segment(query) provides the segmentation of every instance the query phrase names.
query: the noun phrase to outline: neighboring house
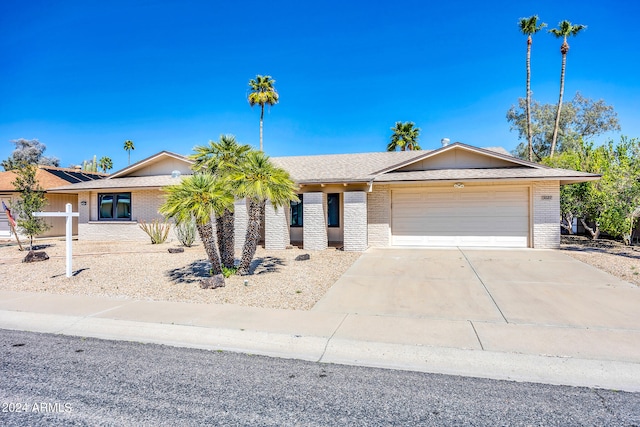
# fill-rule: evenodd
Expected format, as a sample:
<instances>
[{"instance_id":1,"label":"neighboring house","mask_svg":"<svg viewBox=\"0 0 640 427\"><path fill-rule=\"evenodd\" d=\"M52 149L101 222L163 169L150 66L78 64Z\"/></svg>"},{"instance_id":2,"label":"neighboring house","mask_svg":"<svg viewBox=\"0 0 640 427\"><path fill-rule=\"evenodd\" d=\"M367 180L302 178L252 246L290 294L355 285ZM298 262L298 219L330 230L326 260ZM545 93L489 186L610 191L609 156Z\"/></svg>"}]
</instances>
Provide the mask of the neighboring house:
<instances>
[{"instance_id":1,"label":"neighboring house","mask_svg":"<svg viewBox=\"0 0 640 427\"><path fill-rule=\"evenodd\" d=\"M48 188L101 179L108 175L102 173L85 171L77 169L39 165L36 174L36 178L41 187L46 191L45 196L47 200L47 204L44 209L49 212L64 211L66 203L71 203L74 210L77 210L77 193L48 193ZM10 207L18 200L19 195L13 184L17 175L12 171L0 172L0 200ZM65 232L65 218L48 218L44 219L52 228L37 237L63 236ZM11 232L8 219L0 205L0 238L11 237ZM77 225L74 221L73 232L77 235Z\"/></svg>"},{"instance_id":2,"label":"neighboring house","mask_svg":"<svg viewBox=\"0 0 640 427\"><path fill-rule=\"evenodd\" d=\"M292 242L301 243L306 250L323 250L331 243L341 245L348 251L362 251L369 247L400 246L458 246L551 248L560 246L560 185L599 179L598 175L548 167L512 157L502 149L482 149L455 142L434 151L415 151L285 157L271 158L274 162L288 171L299 186L300 202L292 203L289 209L277 209L267 206L264 221L264 241L266 249L283 249ZM58 188L52 191L77 193L80 201L79 239L144 239L148 238L135 224L140 220L147 221L162 217L156 212L163 201L162 186L177 182L181 175L190 174L191 159L164 151L117 172L102 181L86 182ZM236 244L242 244L246 227L246 203L241 200L235 202Z\"/></svg>"}]
</instances>

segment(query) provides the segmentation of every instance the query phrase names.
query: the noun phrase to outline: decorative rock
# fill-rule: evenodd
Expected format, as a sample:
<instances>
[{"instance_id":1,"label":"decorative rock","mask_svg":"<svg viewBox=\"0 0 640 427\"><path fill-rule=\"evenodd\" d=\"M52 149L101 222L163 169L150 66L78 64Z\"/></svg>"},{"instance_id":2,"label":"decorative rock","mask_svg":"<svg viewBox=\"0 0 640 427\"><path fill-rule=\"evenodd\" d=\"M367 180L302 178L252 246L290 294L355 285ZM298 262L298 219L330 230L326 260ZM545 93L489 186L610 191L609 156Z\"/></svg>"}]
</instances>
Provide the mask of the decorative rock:
<instances>
[{"instance_id":1,"label":"decorative rock","mask_svg":"<svg viewBox=\"0 0 640 427\"><path fill-rule=\"evenodd\" d=\"M182 253L184 252L184 248L179 247L177 248L168 248L168 252L171 253Z\"/></svg>"},{"instance_id":2,"label":"decorative rock","mask_svg":"<svg viewBox=\"0 0 640 427\"><path fill-rule=\"evenodd\" d=\"M213 289L225 286L225 282L224 277L222 274L218 274L211 277L200 280L200 287L203 289Z\"/></svg>"},{"instance_id":3,"label":"decorative rock","mask_svg":"<svg viewBox=\"0 0 640 427\"><path fill-rule=\"evenodd\" d=\"M35 262L44 261L49 259L49 256L43 251L29 251L29 252L23 260L22 262L27 263Z\"/></svg>"},{"instance_id":4,"label":"decorative rock","mask_svg":"<svg viewBox=\"0 0 640 427\"><path fill-rule=\"evenodd\" d=\"M295 259L295 261L302 261L311 259L309 254L300 254L302 255L298 255Z\"/></svg>"}]
</instances>

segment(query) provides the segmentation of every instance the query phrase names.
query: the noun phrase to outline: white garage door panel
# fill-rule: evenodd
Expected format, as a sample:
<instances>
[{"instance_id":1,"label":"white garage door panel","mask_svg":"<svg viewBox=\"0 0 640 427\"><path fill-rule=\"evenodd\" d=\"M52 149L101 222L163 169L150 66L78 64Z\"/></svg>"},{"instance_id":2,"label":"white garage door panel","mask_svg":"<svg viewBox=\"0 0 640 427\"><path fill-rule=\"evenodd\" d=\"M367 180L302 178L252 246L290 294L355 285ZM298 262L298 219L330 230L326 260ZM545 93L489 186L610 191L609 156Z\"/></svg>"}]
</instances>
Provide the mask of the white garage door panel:
<instances>
[{"instance_id":1,"label":"white garage door panel","mask_svg":"<svg viewBox=\"0 0 640 427\"><path fill-rule=\"evenodd\" d=\"M392 245L403 246L478 246L501 247L527 247L529 231L529 193L527 187L503 189L471 187L460 189L401 190L392 192Z\"/></svg>"}]
</instances>

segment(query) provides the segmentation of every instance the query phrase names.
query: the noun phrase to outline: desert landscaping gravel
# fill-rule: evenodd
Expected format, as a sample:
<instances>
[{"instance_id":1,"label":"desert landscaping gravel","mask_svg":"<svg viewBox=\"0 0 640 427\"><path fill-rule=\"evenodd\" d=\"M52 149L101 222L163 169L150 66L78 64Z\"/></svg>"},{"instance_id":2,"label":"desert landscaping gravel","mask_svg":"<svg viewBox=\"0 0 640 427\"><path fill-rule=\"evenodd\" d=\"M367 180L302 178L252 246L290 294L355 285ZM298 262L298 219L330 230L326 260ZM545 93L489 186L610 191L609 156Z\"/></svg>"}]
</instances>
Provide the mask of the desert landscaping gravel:
<instances>
[{"instance_id":1,"label":"desert landscaping gravel","mask_svg":"<svg viewBox=\"0 0 640 427\"><path fill-rule=\"evenodd\" d=\"M233 276L227 279L225 287L214 289L200 289L200 280L209 276L210 266L202 245L185 248L183 253L169 253L168 249L178 245L169 243L155 245L139 242L97 242L73 241L73 277L65 278L65 241L52 239L37 242L49 256L50 260L33 263L21 263L26 252L20 252L14 243L0 243L0 289L5 290L93 295L148 300L157 300L222 304L226 303L260 307L309 310L361 254L332 248L322 251L309 252L296 248L278 251L266 251L259 246L254 261L255 269L250 276ZM304 261L295 261L296 256L309 253L311 259Z\"/></svg>"},{"instance_id":2,"label":"desert landscaping gravel","mask_svg":"<svg viewBox=\"0 0 640 427\"><path fill-rule=\"evenodd\" d=\"M156 245L144 242L97 242L73 241L73 277L65 278L65 242L59 238L37 242L50 257L46 262L22 263L26 252L20 252L14 242L0 242L0 289L4 290L92 295L136 299L225 304L303 310L309 310L359 257L361 253L347 252L334 248L311 252L296 248L278 251L266 251L259 246L253 265L253 274L246 276L233 276L227 279L225 287L214 289L200 289L200 280L209 276L209 265L203 247L199 245L184 249L183 253L169 253L167 249L178 247L174 242ZM628 247L616 242L602 240L594 242L584 237L563 237L561 249L563 253L640 286L640 250L636 247ZM311 259L304 261L295 261L296 256L309 253Z\"/></svg>"}]
</instances>

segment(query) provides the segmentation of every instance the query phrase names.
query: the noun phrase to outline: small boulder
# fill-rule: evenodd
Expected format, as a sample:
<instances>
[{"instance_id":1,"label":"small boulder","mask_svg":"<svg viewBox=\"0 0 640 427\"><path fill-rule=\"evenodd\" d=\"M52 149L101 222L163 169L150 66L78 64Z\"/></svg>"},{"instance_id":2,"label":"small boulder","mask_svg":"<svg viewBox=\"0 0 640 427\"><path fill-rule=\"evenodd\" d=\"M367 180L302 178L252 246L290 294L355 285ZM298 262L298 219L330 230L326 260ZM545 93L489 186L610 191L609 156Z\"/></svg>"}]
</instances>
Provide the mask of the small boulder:
<instances>
[{"instance_id":1,"label":"small boulder","mask_svg":"<svg viewBox=\"0 0 640 427\"><path fill-rule=\"evenodd\" d=\"M300 254L302 255L298 255L295 259L295 261L303 261L311 259L309 254Z\"/></svg>"},{"instance_id":2,"label":"small boulder","mask_svg":"<svg viewBox=\"0 0 640 427\"><path fill-rule=\"evenodd\" d=\"M29 252L25 257L22 262L27 263L35 262L44 261L49 259L49 256L43 251L29 251Z\"/></svg>"},{"instance_id":3,"label":"small boulder","mask_svg":"<svg viewBox=\"0 0 640 427\"><path fill-rule=\"evenodd\" d=\"M176 248L168 248L168 252L171 253L182 253L184 252L184 248L180 247Z\"/></svg>"},{"instance_id":4,"label":"small boulder","mask_svg":"<svg viewBox=\"0 0 640 427\"><path fill-rule=\"evenodd\" d=\"M202 279L200 281L200 287L203 289L213 289L226 286L225 285L225 280L223 275L222 274L218 274L208 278Z\"/></svg>"}]
</instances>

